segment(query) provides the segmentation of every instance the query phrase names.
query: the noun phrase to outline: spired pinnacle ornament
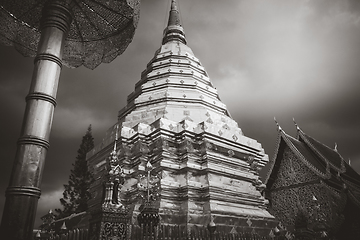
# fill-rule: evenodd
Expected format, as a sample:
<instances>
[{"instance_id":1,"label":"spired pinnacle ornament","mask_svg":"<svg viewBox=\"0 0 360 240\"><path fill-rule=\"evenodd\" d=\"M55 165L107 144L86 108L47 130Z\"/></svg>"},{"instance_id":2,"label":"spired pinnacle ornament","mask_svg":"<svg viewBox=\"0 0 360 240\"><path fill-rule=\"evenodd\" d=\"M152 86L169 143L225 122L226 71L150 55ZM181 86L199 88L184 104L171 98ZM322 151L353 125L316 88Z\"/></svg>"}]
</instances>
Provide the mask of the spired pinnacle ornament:
<instances>
[{"instance_id":1,"label":"spired pinnacle ornament","mask_svg":"<svg viewBox=\"0 0 360 240\"><path fill-rule=\"evenodd\" d=\"M103 210L108 210L115 211L120 209L118 208L124 208L121 202L121 188L124 181L125 175L123 169L120 164L116 150L117 146L116 144L118 139L118 124L116 127L116 135L114 143L114 147L108 159L109 170L107 175L105 176L107 179L105 183L105 198L103 204L102 203Z\"/></svg>"},{"instance_id":2,"label":"spired pinnacle ornament","mask_svg":"<svg viewBox=\"0 0 360 240\"><path fill-rule=\"evenodd\" d=\"M131 217L129 208L123 205L121 197L121 188L123 187L125 176L122 166L121 167L122 162L119 160L117 151L118 131L118 126L117 124L114 145L113 149L105 160L107 164L106 173L103 177L104 195L103 199L101 199L102 203L100 203L99 208L90 210L92 216L90 220L90 224L91 240L119 240L126 239L129 223Z\"/></svg>"},{"instance_id":3,"label":"spired pinnacle ornament","mask_svg":"<svg viewBox=\"0 0 360 240\"><path fill-rule=\"evenodd\" d=\"M138 183L139 195L143 202L139 209L140 213L137 218L139 224L144 230L143 235L151 238L155 236L155 231L160 219L159 214L158 215L159 210L156 206L156 201L159 196L159 185L160 179L157 174L152 174L152 170L154 170L154 168L148 160L145 169L146 175L142 174L139 174L139 179Z\"/></svg>"},{"instance_id":4,"label":"spired pinnacle ornament","mask_svg":"<svg viewBox=\"0 0 360 240\"><path fill-rule=\"evenodd\" d=\"M158 198L159 194L159 185L160 179L158 175L157 174L153 174L151 173L154 168L151 164L149 160L146 165L145 170L146 174L139 174L138 186L139 192L139 197L148 205L149 205L154 202Z\"/></svg>"}]
</instances>

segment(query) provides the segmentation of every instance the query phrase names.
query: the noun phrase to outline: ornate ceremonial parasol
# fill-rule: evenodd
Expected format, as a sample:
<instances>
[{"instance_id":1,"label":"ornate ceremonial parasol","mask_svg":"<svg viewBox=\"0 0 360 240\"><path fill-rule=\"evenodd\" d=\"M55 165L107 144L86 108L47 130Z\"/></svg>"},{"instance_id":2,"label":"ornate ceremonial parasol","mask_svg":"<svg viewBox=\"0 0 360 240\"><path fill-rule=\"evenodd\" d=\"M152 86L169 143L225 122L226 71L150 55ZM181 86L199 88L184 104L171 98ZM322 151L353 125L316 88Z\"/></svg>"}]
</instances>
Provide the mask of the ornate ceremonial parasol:
<instances>
[{"instance_id":1,"label":"ornate ceremonial parasol","mask_svg":"<svg viewBox=\"0 0 360 240\"><path fill-rule=\"evenodd\" d=\"M34 69L29 93L26 98L26 107L21 134L19 140L10 182L6 192L6 201L0 229L0 236L5 236L9 239L31 239L38 199L40 195L40 183L47 150L49 146L49 138L54 110L56 103L56 96L61 69L63 64L69 67L77 67L83 65L88 68L93 69L103 62L109 63L124 51L132 39L137 25L139 14L139 0L0 0L0 42L6 45L12 45L25 56L35 56Z\"/></svg>"},{"instance_id":2,"label":"ornate ceremonial parasol","mask_svg":"<svg viewBox=\"0 0 360 240\"><path fill-rule=\"evenodd\" d=\"M93 69L103 62L108 63L114 60L118 55L122 54L132 40L138 21L140 5L138 0L64 0L57 4L64 5L67 1L72 19L67 36L65 38L62 61L64 65L70 67L78 67L82 65L88 68ZM0 43L7 45L13 45L22 55L26 56L35 57L41 33L41 21L42 13L47 11L46 7L51 8L49 3L57 1L39 0L0 0L0 17L1 21L0 28Z\"/></svg>"}]
</instances>

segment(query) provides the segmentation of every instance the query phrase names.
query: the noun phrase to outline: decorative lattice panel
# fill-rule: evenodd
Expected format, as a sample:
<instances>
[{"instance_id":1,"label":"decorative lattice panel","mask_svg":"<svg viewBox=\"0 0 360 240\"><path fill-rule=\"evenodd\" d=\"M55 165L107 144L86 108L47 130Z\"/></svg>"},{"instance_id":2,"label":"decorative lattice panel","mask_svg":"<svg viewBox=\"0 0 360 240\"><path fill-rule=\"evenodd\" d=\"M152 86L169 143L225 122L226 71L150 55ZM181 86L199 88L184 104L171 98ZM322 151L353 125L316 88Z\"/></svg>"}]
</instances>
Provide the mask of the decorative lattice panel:
<instances>
[{"instance_id":1,"label":"decorative lattice panel","mask_svg":"<svg viewBox=\"0 0 360 240\"><path fill-rule=\"evenodd\" d=\"M319 178L308 168L308 167L304 165L298 157L293 153L289 147L286 147L284 151L277 176L271 189L277 189L275 188L290 186L296 184L313 181Z\"/></svg>"}]
</instances>

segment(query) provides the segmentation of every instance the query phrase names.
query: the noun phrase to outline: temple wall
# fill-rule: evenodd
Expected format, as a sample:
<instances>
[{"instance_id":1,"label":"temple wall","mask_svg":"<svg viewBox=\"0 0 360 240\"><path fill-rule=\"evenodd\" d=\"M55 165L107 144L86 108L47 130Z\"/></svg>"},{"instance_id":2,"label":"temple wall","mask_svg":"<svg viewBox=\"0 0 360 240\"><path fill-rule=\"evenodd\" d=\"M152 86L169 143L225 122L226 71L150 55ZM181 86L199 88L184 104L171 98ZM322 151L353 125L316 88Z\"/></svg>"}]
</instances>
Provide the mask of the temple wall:
<instances>
[{"instance_id":1,"label":"temple wall","mask_svg":"<svg viewBox=\"0 0 360 240\"><path fill-rule=\"evenodd\" d=\"M340 193L332 189L323 182L322 178L318 176L305 165L292 151L288 146L285 146L281 159L280 166L278 173L270 190L270 212L285 226L292 231L295 227L297 217L302 213L306 216L309 226L313 226L320 223L324 224L330 231L332 227L338 227L341 221L341 212L344 205L343 198L341 198Z\"/></svg>"}]
</instances>

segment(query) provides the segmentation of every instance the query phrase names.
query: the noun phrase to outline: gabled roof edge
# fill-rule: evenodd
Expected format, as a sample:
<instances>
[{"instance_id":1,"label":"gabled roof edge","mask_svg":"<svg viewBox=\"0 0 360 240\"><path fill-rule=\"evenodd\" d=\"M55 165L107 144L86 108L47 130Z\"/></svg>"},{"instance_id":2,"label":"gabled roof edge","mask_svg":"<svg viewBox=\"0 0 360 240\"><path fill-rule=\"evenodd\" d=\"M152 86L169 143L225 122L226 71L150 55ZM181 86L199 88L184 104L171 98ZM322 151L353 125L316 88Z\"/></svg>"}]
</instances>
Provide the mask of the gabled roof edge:
<instances>
[{"instance_id":1,"label":"gabled roof edge","mask_svg":"<svg viewBox=\"0 0 360 240\"><path fill-rule=\"evenodd\" d=\"M330 167L328 162L326 162L326 173L324 174L305 158L301 153L293 144L288 138L288 137L292 137L284 133L284 140L292 151L294 152L305 165L317 175L323 178L327 179L331 178Z\"/></svg>"},{"instance_id":2,"label":"gabled roof edge","mask_svg":"<svg viewBox=\"0 0 360 240\"><path fill-rule=\"evenodd\" d=\"M274 157L269 160L270 167L266 175L265 180L265 184L268 184L270 178L273 173L274 167L278 158L279 149L280 147L282 138L287 145L303 163L317 175L323 178L327 179L331 178L330 167L330 166L326 161L326 172L325 174L323 173L309 162L293 144L289 139L290 136L285 133L275 119L276 124L278 129L278 135L276 144L274 152ZM301 131L301 129L296 125L297 129Z\"/></svg>"},{"instance_id":3,"label":"gabled roof edge","mask_svg":"<svg viewBox=\"0 0 360 240\"><path fill-rule=\"evenodd\" d=\"M346 171L345 165L343 165L344 160L342 156L336 151L339 156L341 159L341 168L339 168L332 163L322 154L321 153L309 140L307 135L301 130L301 128L296 125L297 127L297 139L300 140L300 138L303 140L305 144L315 152L327 165L331 165L334 169L341 173L347 172ZM333 150L320 142L319 143L321 144L328 148L330 149L328 150ZM314 140L318 142L315 138Z\"/></svg>"},{"instance_id":4,"label":"gabled roof edge","mask_svg":"<svg viewBox=\"0 0 360 240\"><path fill-rule=\"evenodd\" d=\"M273 169L275 165L279 150L282 136L282 131L283 131L278 123L274 117L274 119L275 121L277 126L278 132L277 140L276 141L275 148L273 156L269 161L268 163L270 166L269 170L267 172L265 177L264 184L267 185L268 181L269 180L271 175L272 175Z\"/></svg>"}]
</instances>

